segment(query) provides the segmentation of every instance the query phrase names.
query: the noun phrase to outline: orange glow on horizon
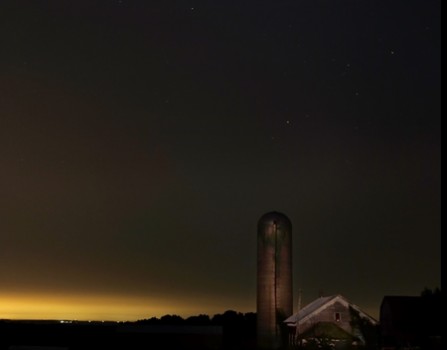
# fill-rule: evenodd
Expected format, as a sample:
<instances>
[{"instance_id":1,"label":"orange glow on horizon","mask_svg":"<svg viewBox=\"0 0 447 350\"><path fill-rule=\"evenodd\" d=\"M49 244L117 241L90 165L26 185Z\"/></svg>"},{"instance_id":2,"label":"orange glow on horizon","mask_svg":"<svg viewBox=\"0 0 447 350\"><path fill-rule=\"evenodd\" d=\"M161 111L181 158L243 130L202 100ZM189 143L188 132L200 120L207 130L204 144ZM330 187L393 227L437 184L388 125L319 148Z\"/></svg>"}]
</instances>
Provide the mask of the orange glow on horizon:
<instances>
[{"instance_id":1,"label":"orange glow on horizon","mask_svg":"<svg viewBox=\"0 0 447 350\"><path fill-rule=\"evenodd\" d=\"M173 303L172 300L143 297L115 296L102 296L50 295L46 294L36 295L0 294L0 319L22 319L45 320L114 321L132 321L171 314L175 314L184 317L201 314L207 314L211 316L217 313L221 313L229 309L235 309L230 307L225 308L224 305L215 305L206 301L177 301ZM237 311L248 312L240 310L236 308Z\"/></svg>"},{"instance_id":2,"label":"orange glow on horizon","mask_svg":"<svg viewBox=\"0 0 447 350\"><path fill-rule=\"evenodd\" d=\"M69 296L50 296L42 295L30 296L0 295L0 318L7 319L36 319L77 320L112 320L116 321L135 320L145 318L162 313L165 308L162 303L151 300L147 300L113 297L91 297Z\"/></svg>"}]
</instances>

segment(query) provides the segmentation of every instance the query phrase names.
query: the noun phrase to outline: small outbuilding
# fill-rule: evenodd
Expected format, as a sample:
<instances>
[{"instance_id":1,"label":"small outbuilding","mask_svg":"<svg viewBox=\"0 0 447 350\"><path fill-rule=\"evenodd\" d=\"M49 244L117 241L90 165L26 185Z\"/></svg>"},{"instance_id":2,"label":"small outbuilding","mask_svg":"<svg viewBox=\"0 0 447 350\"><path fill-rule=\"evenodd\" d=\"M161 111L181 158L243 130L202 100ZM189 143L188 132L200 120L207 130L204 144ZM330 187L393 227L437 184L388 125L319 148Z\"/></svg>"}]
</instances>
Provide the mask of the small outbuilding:
<instances>
[{"instance_id":1,"label":"small outbuilding","mask_svg":"<svg viewBox=\"0 0 447 350\"><path fill-rule=\"evenodd\" d=\"M440 291L437 295L423 296L385 296L382 301L380 312L381 336L381 346L383 350L406 349L412 349L416 348L427 349L441 349L442 322L443 318L441 296Z\"/></svg>"}]
</instances>

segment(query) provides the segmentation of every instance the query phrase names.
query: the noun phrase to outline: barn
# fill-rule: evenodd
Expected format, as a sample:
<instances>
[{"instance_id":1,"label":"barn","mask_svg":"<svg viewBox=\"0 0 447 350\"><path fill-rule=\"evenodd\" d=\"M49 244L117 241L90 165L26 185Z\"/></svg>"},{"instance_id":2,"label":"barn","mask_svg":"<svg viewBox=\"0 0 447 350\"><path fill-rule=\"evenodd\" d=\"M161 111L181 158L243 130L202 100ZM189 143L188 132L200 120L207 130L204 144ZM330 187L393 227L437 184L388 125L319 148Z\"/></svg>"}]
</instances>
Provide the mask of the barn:
<instances>
[{"instance_id":1,"label":"barn","mask_svg":"<svg viewBox=\"0 0 447 350\"><path fill-rule=\"evenodd\" d=\"M376 339L376 331L378 322L344 297L340 295L334 295L332 296L320 297L289 317L284 321L289 330L289 344L294 345L309 342L329 342L332 344L339 342L364 344L371 340Z\"/></svg>"}]
</instances>

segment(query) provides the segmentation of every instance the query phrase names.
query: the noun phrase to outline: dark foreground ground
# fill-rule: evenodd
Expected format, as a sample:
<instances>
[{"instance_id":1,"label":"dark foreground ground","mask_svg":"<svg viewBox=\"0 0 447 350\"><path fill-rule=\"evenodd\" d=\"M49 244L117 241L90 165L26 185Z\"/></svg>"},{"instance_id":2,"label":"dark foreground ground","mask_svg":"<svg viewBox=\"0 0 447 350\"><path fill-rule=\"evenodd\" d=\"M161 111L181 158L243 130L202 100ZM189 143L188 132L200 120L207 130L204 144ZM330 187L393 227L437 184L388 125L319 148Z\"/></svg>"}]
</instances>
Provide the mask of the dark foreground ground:
<instances>
[{"instance_id":1,"label":"dark foreground ground","mask_svg":"<svg viewBox=\"0 0 447 350\"><path fill-rule=\"evenodd\" d=\"M242 334L237 334L233 331L222 326L207 326L175 325L171 326L159 325L144 325L131 323L99 322L81 322L61 323L57 321L6 321L0 321L0 350L48 350L109 349L152 349L156 350L173 349L199 350L254 349L255 338Z\"/></svg>"}]
</instances>

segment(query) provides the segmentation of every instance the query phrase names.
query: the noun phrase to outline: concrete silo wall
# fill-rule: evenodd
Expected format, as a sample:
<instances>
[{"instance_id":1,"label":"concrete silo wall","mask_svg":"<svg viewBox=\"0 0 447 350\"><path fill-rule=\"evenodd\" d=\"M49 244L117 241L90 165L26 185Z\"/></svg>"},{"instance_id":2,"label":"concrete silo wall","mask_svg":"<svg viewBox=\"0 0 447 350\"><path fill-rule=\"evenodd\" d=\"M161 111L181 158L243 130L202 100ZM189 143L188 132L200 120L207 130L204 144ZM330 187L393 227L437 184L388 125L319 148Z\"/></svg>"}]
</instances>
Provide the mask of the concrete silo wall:
<instances>
[{"instance_id":1,"label":"concrete silo wall","mask_svg":"<svg viewBox=\"0 0 447 350\"><path fill-rule=\"evenodd\" d=\"M282 321L292 314L293 303L292 288L292 226L290 220L283 214L275 212L265 214L261 217L258 223L258 234L257 239L258 243L257 262L257 328L258 345L260 348L271 349L279 348L282 344L284 337L282 333Z\"/></svg>"}]
</instances>

